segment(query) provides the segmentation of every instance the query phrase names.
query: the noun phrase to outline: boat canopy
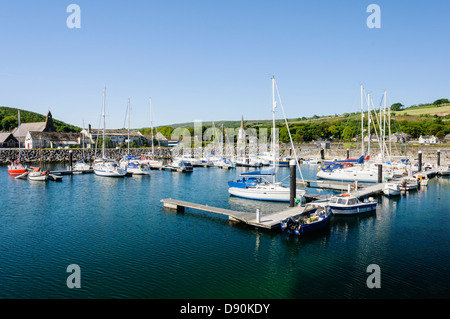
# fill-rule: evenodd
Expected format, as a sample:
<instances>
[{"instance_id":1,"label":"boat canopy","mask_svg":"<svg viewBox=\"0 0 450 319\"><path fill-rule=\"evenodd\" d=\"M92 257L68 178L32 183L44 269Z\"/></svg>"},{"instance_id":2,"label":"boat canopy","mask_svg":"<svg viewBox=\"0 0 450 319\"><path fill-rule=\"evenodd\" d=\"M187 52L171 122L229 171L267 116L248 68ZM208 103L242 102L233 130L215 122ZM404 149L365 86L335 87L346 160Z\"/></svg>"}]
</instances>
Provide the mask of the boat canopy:
<instances>
[{"instance_id":1,"label":"boat canopy","mask_svg":"<svg viewBox=\"0 0 450 319\"><path fill-rule=\"evenodd\" d=\"M257 171L252 172L242 173L241 176L270 176L275 175L274 169L272 168L273 169Z\"/></svg>"},{"instance_id":2,"label":"boat canopy","mask_svg":"<svg viewBox=\"0 0 450 319\"><path fill-rule=\"evenodd\" d=\"M127 160L131 160L132 159L137 160L141 159L140 158L129 155L125 155L123 158Z\"/></svg>"}]
</instances>

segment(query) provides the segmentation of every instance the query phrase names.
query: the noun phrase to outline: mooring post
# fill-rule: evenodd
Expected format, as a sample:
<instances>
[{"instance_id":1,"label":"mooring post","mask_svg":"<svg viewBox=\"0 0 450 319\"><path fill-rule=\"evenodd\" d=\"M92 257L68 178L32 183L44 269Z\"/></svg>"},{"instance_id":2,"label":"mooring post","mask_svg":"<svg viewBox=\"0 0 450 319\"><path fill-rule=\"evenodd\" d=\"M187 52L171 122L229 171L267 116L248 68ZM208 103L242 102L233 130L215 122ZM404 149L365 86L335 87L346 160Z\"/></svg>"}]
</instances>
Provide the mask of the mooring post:
<instances>
[{"instance_id":1,"label":"mooring post","mask_svg":"<svg viewBox=\"0 0 450 319\"><path fill-rule=\"evenodd\" d=\"M437 150L437 167L441 166L440 165L440 150Z\"/></svg>"},{"instance_id":2,"label":"mooring post","mask_svg":"<svg viewBox=\"0 0 450 319\"><path fill-rule=\"evenodd\" d=\"M421 172L422 170L422 153L420 150L418 153L418 172Z\"/></svg>"},{"instance_id":3,"label":"mooring post","mask_svg":"<svg viewBox=\"0 0 450 319\"><path fill-rule=\"evenodd\" d=\"M349 154L349 150L347 147L346 153L347 157L345 158L349 159L350 158Z\"/></svg>"},{"instance_id":4,"label":"mooring post","mask_svg":"<svg viewBox=\"0 0 450 319\"><path fill-rule=\"evenodd\" d=\"M260 210L258 207L256 210L256 222L259 223L260 223Z\"/></svg>"},{"instance_id":5,"label":"mooring post","mask_svg":"<svg viewBox=\"0 0 450 319\"><path fill-rule=\"evenodd\" d=\"M290 160L290 164L289 162L290 168L290 207L294 207L295 206L296 190L296 160Z\"/></svg>"},{"instance_id":6,"label":"mooring post","mask_svg":"<svg viewBox=\"0 0 450 319\"><path fill-rule=\"evenodd\" d=\"M73 162L72 158L73 160L72 156L73 158L72 150L69 150L69 170L72 171L73 167L72 162Z\"/></svg>"},{"instance_id":7,"label":"mooring post","mask_svg":"<svg viewBox=\"0 0 450 319\"><path fill-rule=\"evenodd\" d=\"M378 164L377 167L378 165L378 183L382 183L382 164Z\"/></svg>"}]
</instances>

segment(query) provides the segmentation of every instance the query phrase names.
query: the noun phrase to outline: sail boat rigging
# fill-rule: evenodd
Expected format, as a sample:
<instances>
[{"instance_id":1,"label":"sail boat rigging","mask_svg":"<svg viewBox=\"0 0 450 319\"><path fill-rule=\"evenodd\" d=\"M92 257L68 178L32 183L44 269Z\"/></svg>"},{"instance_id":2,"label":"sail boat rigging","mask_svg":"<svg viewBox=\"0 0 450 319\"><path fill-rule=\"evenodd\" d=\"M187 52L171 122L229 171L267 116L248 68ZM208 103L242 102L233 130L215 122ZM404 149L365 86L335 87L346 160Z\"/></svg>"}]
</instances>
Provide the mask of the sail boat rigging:
<instances>
[{"instance_id":1,"label":"sail boat rigging","mask_svg":"<svg viewBox=\"0 0 450 319\"><path fill-rule=\"evenodd\" d=\"M130 153L130 132L131 114L130 99L128 99L128 140L127 138L128 150L127 155L124 156L120 163L120 167L125 170L129 173L133 175L149 175L150 170L147 164L143 163L140 162L138 157L131 156Z\"/></svg>"},{"instance_id":2,"label":"sail boat rigging","mask_svg":"<svg viewBox=\"0 0 450 319\"><path fill-rule=\"evenodd\" d=\"M21 161L21 132L20 128L21 124L20 117L20 110L18 110L18 123L19 143L19 154L18 159L12 162L8 167L8 171L9 175L14 176L20 176L24 175L27 171L27 168L22 165L20 161Z\"/></svg>"},{"instance_id":3,"label":"sail boat rigging","mask_svg":"<svg viewBox=\"0 0 450 319\"><path fill-rule=\"evenodd\" d=\"M150 114L151 134L151 140L152 148L151 155L143 156L141 157L140 162L141 163L149 165L150 170L151 169L160 169L164 166L162 161L155 160L154 146L153 119L153 117L152 98L150 98Z\"/></svg>"},{"instance_id":4,"label":"sail boat rigging","mask_svg":"<svg viewBox=\"0 0 450 319\"><path fill-rule=\"evenodd\" d=\"M240 180L228 182L229 188L229 194L239 197L250 199L270 201L277 201L288 202L290 199L290 188L283 186L281 182L276 182L276 176L277 162L276 158L275 119L275 110L277 106L275 98L275 78L272 76L272 111L273 119L272 142L272 168L268 170L251 172L241 174L242 178ZM306 192L306 190L296 189L296 198L302 198ZM272 182L268 181L266 178L272 177Z\"/></svg>"},{"instance_id":5,"label":"sail boat rigging","mask_svg":"<svg viewBox=\"0 0 450 319\"><path fill-rule=\"evenodd\" d=\"M103 97L103 105L102 109L103 123L103 130L102 153L102 158L97 158L94 162L94 173L99 176L110 177L122 177L126 175L126 170L120 168L115 159L107 159L105 155L105 106L106 92L106 88L104 88Z\"/></svg>"}]
</instances>

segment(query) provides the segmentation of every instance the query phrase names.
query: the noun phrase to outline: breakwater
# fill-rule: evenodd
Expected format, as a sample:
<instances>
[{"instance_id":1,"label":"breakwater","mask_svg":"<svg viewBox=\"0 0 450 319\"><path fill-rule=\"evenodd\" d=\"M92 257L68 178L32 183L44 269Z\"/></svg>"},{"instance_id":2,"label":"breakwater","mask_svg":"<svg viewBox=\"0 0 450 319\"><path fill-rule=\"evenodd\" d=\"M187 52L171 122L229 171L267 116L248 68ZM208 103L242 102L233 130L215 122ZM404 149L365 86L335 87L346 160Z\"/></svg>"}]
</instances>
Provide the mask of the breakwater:
<instances>
[{"instance_id":1,"label":"breakwater","mask_svg":"<svg viewBox=\"0 0 450 319\"><path fill-rule=\"evenodd\" d=\"M72 153L72 158L74 162L83 158L83 149L45 149L41 151L41 157L43 162L49 163L68 162L70 157L70 150ZM422 153L422 159L423 163L430 163L435 165L437 162L437 153L438 149L434 147L425 147L420 149L416 148L411 148L406 150L406 156L413 161L418 158L419 149ZM321 152L315 144L301 144L295 146L297 156L304 159L311 158L321 158ZM197 152L192 149L190 153L187 149L172 148L155 148L155 157L161 159L170 159L183 153L187 153L198 156ZM6 165L13 161L18 159L19 155L18 149L0 149L0 165ZM323 153L325 159L339 159L346 158L347 154L347 150L333 145L329 149L325 149ZM39 162L40 154L39 149L21 149L21 161L25 163L34 163ZM119 159L128 153L127 149L107 149L104 155L108 158ZM440 150L440 159L441 165L450 164L450 147L442 147ZM84 156L86 160L92 160L101 155L101 150L89 149L84 149ZM151 154L151 149L147 148L142 148L138 149L130 149L130 155L135 156L142 156ZM293 156L293 150L289 147L281 147L280 152L281 156ZM351 158L359 157L361 153L359 149L351 148L348 152ZM393 156L404 156L405 153L398 150L393 150ZM378 150L373 150L373 158L376 154ZM246 154L250 153L247 147ZM237 151L235 147L235 155Z\"/></svg>"},{"instance_id":2,"label":"breakwater","mask_svg":"<svg viewBox=\"0 0 450 319\"><path fill-rule=\"evenodd\" d=\"M25 163L35 163L40 161L40 155L42 162L49 163L68 162L70 158L70 152L72 152L72 158L73 162L83 159L83 149L73 149L69 150L65 149L47 149L41 150L41 155L40 154L39 149L32 149L30 150L21 150L21 161ZM19 153L18 149L0 149L0 164L6 165L19 158ZM105 149L105 157L110 158L119 159L128 153L127 149ZM101 156L101 150L89 149L84 149L84 158L89 161ZM171 149L155 149L155 157L165 159L170 157L171 153ZM130 155L135 156L142 156L151 154L151 149L144 148L142 149L130 149Z\"/></svg>"}]
</instances>

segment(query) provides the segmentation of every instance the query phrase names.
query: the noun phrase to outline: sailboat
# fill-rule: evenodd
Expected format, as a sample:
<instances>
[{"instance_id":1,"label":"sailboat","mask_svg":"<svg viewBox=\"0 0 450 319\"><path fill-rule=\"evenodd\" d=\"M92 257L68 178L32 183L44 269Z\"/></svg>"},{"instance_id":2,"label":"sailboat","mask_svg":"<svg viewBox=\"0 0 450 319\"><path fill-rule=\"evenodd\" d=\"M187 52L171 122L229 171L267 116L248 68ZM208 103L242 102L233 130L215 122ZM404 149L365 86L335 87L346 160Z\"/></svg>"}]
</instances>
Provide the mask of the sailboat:
<instances>
[{"instance_id":1,"label":"sailboat","mask_svg":"<svg viewBox=\"0 0 450 319\"><path fill-rule=\"evenodd\" d=\"M41 155L41 138L40 136L39 143L39 151L40 163L39 167L31 167L32 169L33 170L28 173L28 179L31 181L47 181L49 177L49 172L45 171L43 172L41 169L42 164Z\"/></svg>"},{"instance_id":2,"label":"sailboat","mask_svg":"<svg viewBox=\"0 0 450 319\"><path fill-rule=\"evenodd\" d=\"M94 164L94 173L99 176L110 177L122 177L126 175L126 170L120 168L116 160L112 159L107 159L105 155L105 109L106 87L103 93L103 110L102 114L103 118L103 129L102 158L95 159Z\"/></svg>"},{"instance_id":3,"label":"sailboat","mask_svg":"<svg viewBox=\"0 0 450 319\"><path fill-rule=\"evenodd\" d=\"M151 134L152 152L146 156L142 156L140 159L140 163L143 164L147 164L152 169L161 169L163 166L163 161L161 161L155 160L154 149L154 144L153 123L153 119L152 104L152 100L150 97L150 114L151 120L150 118L151 128Z\"/></svg>"},{"instance_id":4,"label":"sailboat","mask_svg":"<svg viewBox=\"0 0 450 319\"><path fill-rule=\"evenodd\" d=\"M290 201L290 188L283 186L281 182L276 182L276 169L277 163L275 149L275 109L277 105L275 99L275 78L272 76L273 107L272 111L273 115L273 120L272 157L272 168L268 170L251 172L241 174L242 178L236 181L228 181L229 189L229 194L235 196L250 199L270 201L279 201L286 202ZM296 189L296 198L302 198L306 192L305 190ZM267 180L267 177L272 177L272 181Z\"/></svg>"},{"instance_id":5,"label":"sailboat","mask_svg":"<svg viewBox=\"0 0 450 319\"><path fill-rule=\"evenodd\" d=\"M27 172L27 168L23 166L20 162L21 151L20 140L21 139L20 134L20 124L21 126L20 119L20 110L18 110L18 117L19 145L19 155L18 160L12 162L11 165L8 165L8 174L12 176L25 176Z\"/></svg>"},{"instance_id":6,"label":"sailboat","mask_svg":"<svg viewBox=\"0 0 450 319\"><path fill-rule=\"evenodd\" d=\"M76 162L72 169L74 172L81 173L85 171L87 171L91 169L91 167L85 160L84 147L85 149L84 143L84 139L82 136L82 150L83 156L82 160ZM84 126L84 121L83 123L83 128Z\"/></svg>"},{"instance_id":7,"label":"sailboat","mask_svg":"<svg viewBox=\"0 0 450 319\"><path fill-rule=\"evenodd\" d=\"M364 114L363 110L364 106L363 101L363 87L361 84L361 103L362 141L362 155L354 165L349 167L344 167L338 163L333 167L327 167L320 170L317 174L318 178L330 180L349 181L354 181L372 183L378 182L378 169L377 164L382 165L385 151L384 146L384 130L382 129L380 123L380 130L381 138L380 145L381 151L379 163L369 163L365 161L364 156L365 151L364 146L363 122ZM369 134L368 147L368 153L370 154L371 111L370 110L370 95L369 93L367 98L368 106L368 130ZM393 171L384 167L382 174L382 180L389 180L393 178ZM386 105L386 90L384 96L384 102Z\"/></svg>"},{"instance_id":8,"label":"sailboat","mask_svg":"<svg viewBox=\"0 0 450 319\"><path fill-rule=\"evenodd\" d=\"M130 155L130 116L131 112L130 111L130 99L128 99L128 137L127 141L128 145L128 154L124 156L120 162L120 167L125 170L129 173L135 175L149 175L150 170L149 165L148 165L144 163L140 163L140 159L138 157L134 157Z\"/></svg>"}]
</instances>

